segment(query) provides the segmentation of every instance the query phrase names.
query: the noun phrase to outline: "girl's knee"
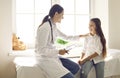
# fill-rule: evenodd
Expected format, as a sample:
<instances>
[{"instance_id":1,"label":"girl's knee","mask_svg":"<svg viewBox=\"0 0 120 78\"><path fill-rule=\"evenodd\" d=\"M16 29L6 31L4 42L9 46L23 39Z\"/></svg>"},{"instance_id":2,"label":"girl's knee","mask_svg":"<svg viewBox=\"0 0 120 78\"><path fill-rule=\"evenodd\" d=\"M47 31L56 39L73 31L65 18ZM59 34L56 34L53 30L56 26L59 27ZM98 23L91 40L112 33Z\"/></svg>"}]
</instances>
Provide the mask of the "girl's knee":
<instances>
[{"instance_id":1,"label":"girl's knee","mask_svg":"<svg viewBox=\"0 0 120 78\"><path fill-rule=\"evenodd\" d=\"M83 70L81 70L80 74L80 78L87 78L88 74L89 73Z\"/></svg>"}]
</instances>

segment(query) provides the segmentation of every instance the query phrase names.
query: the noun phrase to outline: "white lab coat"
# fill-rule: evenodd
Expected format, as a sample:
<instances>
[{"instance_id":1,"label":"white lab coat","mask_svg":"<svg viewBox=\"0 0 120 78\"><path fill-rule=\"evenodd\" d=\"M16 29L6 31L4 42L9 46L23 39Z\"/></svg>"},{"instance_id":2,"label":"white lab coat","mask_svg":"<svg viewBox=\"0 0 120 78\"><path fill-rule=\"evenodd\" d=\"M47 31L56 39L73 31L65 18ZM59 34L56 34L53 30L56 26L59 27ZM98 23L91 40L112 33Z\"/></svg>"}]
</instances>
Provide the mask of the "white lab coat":
<instances>
[{"instance_id":1,"label":"white lab coat","mask_svg":"<svg viewBox=\"0 0 120 78\"><path fill-rule=\"evenodd\" d=\"M59 50L56 49L56 48L51 41L52 37L51 39L51 30L49 22L45 22L42 26L38 28L37 32L36 43L36 53L38 57L37 58L38 65L41 67L49 78L60 78L66 74L70 72L64 67L59 59L58 54L59 54ZM67 36L61 32L57 29L55 24L52 23L53 33L53 41L55 41L55 39L59 36L65 39L75 40L79 40L79 36Z\"/></svg>"}]
</instances>

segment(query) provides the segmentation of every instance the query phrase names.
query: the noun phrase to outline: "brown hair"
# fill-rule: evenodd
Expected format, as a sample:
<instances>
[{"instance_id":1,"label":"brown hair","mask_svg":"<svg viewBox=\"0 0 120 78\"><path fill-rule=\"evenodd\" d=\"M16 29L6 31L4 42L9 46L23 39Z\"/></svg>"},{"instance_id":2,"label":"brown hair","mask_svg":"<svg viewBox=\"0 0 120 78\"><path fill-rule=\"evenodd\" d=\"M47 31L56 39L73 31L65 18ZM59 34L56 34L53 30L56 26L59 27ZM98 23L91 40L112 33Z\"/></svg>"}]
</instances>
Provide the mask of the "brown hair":
<instances>
[{"instance_id":1,"label":"brown hair","mask_svg":"<svg viewBox=\"0 0 120 78\"><path fill-rule=\"evenodd\" d=\"M106 40L103 33L101 26L101 22L99 18L93 18L89 21L93 21L95 23L96 27L96 29L95 29L98 36L100 36L100 39L103 47L102 52L103 57L105 58L107 54L106 49Z\"/></svg>"},{"instance_id":2,"label":"brown hair","mask_svg":"<svg viewBox=\"0 0 120 78\"><path fill-rule=\"evenodd\" d=\"M58 4L54 4L51 8L48 15L45 16L41 24L40 23L40 27L41 25L49 20L49 16L51 18L53 18L56 12L61 13L62 13L64 9L63 8L63 7Z\"/></svg>"}]
</instances>

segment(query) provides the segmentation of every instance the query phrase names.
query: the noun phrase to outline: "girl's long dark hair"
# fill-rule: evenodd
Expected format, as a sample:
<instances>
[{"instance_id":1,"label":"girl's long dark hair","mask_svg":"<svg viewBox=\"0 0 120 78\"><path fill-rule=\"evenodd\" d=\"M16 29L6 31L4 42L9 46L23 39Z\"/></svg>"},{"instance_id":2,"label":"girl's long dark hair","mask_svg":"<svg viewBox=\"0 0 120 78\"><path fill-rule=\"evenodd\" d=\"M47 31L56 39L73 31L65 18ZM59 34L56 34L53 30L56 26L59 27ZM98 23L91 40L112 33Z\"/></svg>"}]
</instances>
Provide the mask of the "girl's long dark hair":
<instances>
[{"instance_id":1,"label":"girl's long dark hair","mask_svg":"<svg viewBox=\"0 0 120 78\"><path fill-rule=\"evenodd\" d=\"M96 27L96 32L99 37L100 35L100 39L103 47L102 52L103 57L105 58L107 54L106 49L106 40L103 33L101 26L101 22L99 18L93 18L89 21L93 21L95 23Z\"/></svg>"},{"instance_id":2,"label":"girl's long dark hair","mask_svg":"<svg viewBox=\"0 0 120 78\"><path fill-rule=\"evenodd\" d=\"M50 18L53 18L56 12L61 13L62 13L64 9L63 10L63 6L62 8L59 4L56 4L52 6L50 10L48 15L45 16L41 24L40 23L40 27L43 23L47 22Z\"/></svg>"}]
</instances>

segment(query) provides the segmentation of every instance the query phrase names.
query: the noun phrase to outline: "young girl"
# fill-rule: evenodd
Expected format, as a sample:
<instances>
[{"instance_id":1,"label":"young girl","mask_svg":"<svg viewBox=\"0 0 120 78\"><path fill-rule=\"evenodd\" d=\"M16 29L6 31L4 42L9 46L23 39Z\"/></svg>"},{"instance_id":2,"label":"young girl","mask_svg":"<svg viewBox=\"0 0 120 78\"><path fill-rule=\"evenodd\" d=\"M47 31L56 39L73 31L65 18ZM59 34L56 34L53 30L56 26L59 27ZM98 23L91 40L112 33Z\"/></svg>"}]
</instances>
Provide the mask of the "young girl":
<instances>
[{"instance_id":1,"label":"young girl","mask_svg":"<svg viewBox=\"0 0 120 78\"><path fill-rule=\"evenodd\" d=\"M101 22L99 18L93 18L90 20L89 29L90 33L85 39L84 44L84 48L82 54L82 55L79 61L78 61L81 66L81 72L80 76L82 76L79 78L87 78L88 75L92 67L94 66L96 71L96 78L104 78L104 59L106 55L106 41L103 33L101 27Z\"/></svg>"},{"instance_id":2,"label":"young girl","mask_svg":"<svg viewBox=\"0 0 120 78\"><path fill-rule=\"evenodd\" d=\"M54 45L54 43L55 39L59 36L65 39L75 40L79 40L80 36L81 37L80 35L76 36L67 36L61 32L61 31L57 29L56 23L60 23L63 18L64 13L64 9L60 5L56 4L52 6L50 10L48 15L43 19L42 24L38 27L36 41L36 53L38 56L37 58L36 56L38 63L38 64L46 74L48 78L74 78L74 74L75 76L79 70L79 66L78 64L71 61L67 59L63 58L59 58L58 54L63 55L68 52L65 49L57 50Z\"/></svg>"}]
</instances>

